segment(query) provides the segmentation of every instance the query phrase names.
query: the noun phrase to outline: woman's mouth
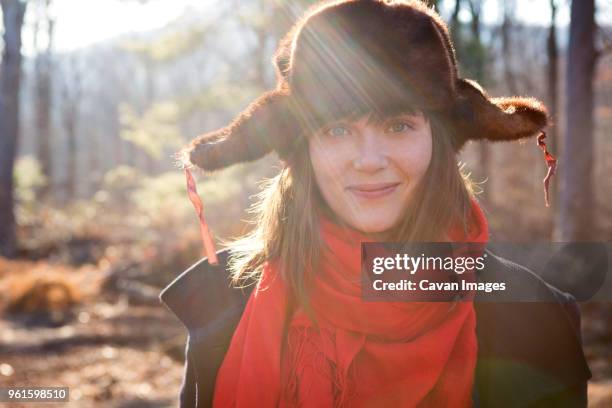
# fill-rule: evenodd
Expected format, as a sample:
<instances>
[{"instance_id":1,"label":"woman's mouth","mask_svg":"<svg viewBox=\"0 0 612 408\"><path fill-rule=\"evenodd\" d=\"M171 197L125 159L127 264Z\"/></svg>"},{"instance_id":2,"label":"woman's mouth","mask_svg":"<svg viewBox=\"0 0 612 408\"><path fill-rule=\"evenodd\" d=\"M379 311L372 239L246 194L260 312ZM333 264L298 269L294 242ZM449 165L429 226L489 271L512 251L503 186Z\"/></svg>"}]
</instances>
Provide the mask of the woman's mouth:
<instances>
[{"instance_id":1,"label":"woman's mouth","mask_svg":"<svg viewBox=\"0 0 612 408\"><path fill-rule=\"evenodd\" d=\"M401 183L378 183L376 184L369 184L357 185L351 186L347 188L350 192L359 197L371 199L383 197L388 195L395 191L396 189Z\"/></svg>"}]
</instances>

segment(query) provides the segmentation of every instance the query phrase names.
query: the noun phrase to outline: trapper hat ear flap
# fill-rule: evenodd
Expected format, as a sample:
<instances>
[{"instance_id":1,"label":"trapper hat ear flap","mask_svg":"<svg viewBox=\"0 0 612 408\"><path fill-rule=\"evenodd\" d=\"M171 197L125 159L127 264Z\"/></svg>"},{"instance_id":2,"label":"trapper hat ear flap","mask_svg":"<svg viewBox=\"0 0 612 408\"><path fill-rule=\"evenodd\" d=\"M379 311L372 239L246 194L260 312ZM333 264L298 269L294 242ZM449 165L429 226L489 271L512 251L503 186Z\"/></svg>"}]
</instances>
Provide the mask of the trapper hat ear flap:
<instances>
[{"instance_id":1,"label":"trapper hat ear flap","mask_svg":"<svg viewBox=\"0 0 612 408\"><path fill-rule=\"evenodd\" d=\"M490 98L476 81L460 78L457 82L457 90L458 96L456 105L451 114L451 121L457 133L454 141L456 150L460 150L467 140L510 141L538 135L549 125L549 118L546 108L542 102L534 98L517 97L499 98Z\"/></svg>"},{"instance_id":2,"label":"trapper hat ear flap","mask_svg":"<svg viewBox=\"0 0 612 408\"><path fill-rule=\"evenodd\" d=\"M205 171L210 172L241 162L247 162L256 160L275 150L282 156L284 152L289 152L293 139L292 134L295 130L295 120L289 111L287 102L289 95L281 89L265 93L252 103L227 126L218 130L198 136L177 154L180 165L185 168L199 167Z\"/></svg>"}]
</instances>

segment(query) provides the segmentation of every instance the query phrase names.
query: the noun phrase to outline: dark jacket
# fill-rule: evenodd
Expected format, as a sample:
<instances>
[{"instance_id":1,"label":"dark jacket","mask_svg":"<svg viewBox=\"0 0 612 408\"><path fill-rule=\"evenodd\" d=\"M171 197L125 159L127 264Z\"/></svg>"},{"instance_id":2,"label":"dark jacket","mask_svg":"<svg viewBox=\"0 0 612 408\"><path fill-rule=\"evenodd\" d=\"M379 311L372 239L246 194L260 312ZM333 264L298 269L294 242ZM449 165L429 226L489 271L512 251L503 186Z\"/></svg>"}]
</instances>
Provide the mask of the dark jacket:
<instances>
[{"instance_id":1,"label":"dark jacket","mask_svg":"<svg viewBox=\"0 0 612 408\"><path fill-rule=\"evenodd\" d=\"M477 319L478 356L473 393L474 407L585 407L587 400L587 382L591 375L582 350L580 330L580 313L574 297L547 284L533 272L524 267L492 254L487 248L487 267L478 274L478 281L505 281L511 287L520 288L522 298L532 301L504 301L503 295L489 294L481 299L478 294L474 303ZM160 299L180 320L188 330L184 379L180 391L180 407L211 407L216 376L253 286L246 289L237 289L230 286L226 265L228 254L227 250L219 252L219 265L210 265L204 258L180 275L161 292Z\"/></svg>"}]
</instances>

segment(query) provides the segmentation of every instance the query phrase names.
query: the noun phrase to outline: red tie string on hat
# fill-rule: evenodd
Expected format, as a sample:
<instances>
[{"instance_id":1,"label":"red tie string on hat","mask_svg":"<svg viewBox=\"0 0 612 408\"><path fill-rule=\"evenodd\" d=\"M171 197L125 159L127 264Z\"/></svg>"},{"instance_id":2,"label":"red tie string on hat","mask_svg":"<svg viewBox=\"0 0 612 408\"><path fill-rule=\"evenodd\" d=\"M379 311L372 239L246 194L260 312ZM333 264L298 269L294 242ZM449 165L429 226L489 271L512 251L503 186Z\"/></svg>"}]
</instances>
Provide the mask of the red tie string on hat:
<instances>
[{"instance_id":1,"label":"red tie string on hat","mask_svg":"<svg viewBox=\"0 0 612 408\"><path fill-rule=\"evenodd\" d=\"M544 140L546 138L546 134L543 130L539 136L538 135L537 142L538 146L542 149L544 153L544 157L548 167L547 173L543 181L544 185L546 206L549 207L549 182L551 177L555 174L557 165L557 159L548 151L547 146Z\"/></svg>"},{"instance_id":2,"label":"red tie string on hat","mask_svg":"<svg viewBox=\"0 0 612 408\"><path fill-rule=\"evenodd\" d=\"M218 263L213 239L204 216L203 204L197 192L196 184L192 175L189 169L185 169L188 195L190 200L193 204L197 213L199 220L201 236L202 237L204 252L208 259L209 264L217 265Z\"/></svg>"}]
</instances>

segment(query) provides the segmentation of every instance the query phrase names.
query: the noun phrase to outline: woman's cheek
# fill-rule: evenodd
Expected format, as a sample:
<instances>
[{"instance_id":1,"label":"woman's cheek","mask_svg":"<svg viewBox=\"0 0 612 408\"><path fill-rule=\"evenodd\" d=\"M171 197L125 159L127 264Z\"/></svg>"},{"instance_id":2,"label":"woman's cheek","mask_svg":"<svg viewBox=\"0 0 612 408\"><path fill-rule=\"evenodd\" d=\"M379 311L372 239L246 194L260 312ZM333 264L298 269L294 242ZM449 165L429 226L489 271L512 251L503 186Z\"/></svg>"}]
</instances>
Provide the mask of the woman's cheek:
<instances>
[{"instance_id":1,"label":"woman's cheek","mask_svg":"<svg viewBox=\"0 0 612 408\"><path fill-rule=\"evenodd\" d=\"M315 172L318 173L318 177L319 181L323 181L327 184L334 184L338 183L342 174L341 166L340 164L342 160L341 155L336 154L330 149L322 149L318 147L312 150L311 157Z\"/></svg>"},{"instance_id":2,"label":"woman's cheek","mask_svg":"<svg viewBox=\"0 0 612 408\"><path fill-rule=\"evenodd\" d=\"M316 181L324 197L329 199L330 190L333 186L333 182L337 177L337 172L333 165L333 161L329 154L316 149L311 150L311 158Z\"/></svg>"},{"instance_id":3,"label":"woman's cheek","mask_svg":"<svg viewBox=\"0 0 612 408\"><path fill-rule=\"evenodd\" d=\"M419 144L414 145L409 148L403 147L399 147L393 151L395 152L395 157L393 161L398 164L403 173L409 178L417 178L425 174L431 161L432 153L432 144L430 135L424 135Z\"/></svg>"}]
</instances>

